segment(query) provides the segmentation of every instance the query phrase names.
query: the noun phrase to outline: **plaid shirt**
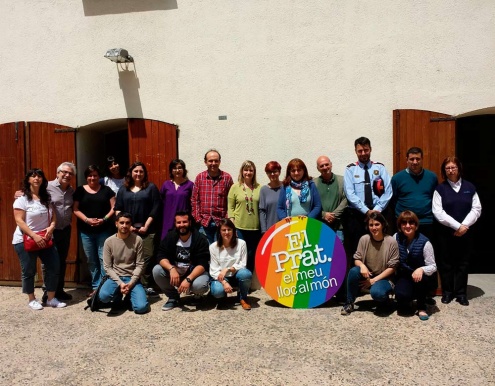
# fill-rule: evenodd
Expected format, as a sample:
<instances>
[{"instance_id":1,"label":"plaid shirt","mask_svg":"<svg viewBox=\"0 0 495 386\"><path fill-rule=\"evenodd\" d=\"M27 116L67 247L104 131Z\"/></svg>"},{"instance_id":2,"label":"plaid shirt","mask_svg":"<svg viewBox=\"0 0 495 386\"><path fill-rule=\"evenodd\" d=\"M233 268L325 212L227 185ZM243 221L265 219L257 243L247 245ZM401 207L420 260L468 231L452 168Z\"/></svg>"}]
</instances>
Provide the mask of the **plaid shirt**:
<instances>
[{"instance_id":1,"label":"plaid shirt","mask_svg":"<svg viewBox=\"0 0 495 386\"><path fill-rule=\"evenodd\" d=\"M215 179L211 178L206 170L196 177L191 199L192 214L197 223L206 227L209 223L211 218L218 225L219 221L227 216L227 199L230 188L233 184L232 178L228 173L221 171L219 177Z\"/></svg>"}]
</instances>

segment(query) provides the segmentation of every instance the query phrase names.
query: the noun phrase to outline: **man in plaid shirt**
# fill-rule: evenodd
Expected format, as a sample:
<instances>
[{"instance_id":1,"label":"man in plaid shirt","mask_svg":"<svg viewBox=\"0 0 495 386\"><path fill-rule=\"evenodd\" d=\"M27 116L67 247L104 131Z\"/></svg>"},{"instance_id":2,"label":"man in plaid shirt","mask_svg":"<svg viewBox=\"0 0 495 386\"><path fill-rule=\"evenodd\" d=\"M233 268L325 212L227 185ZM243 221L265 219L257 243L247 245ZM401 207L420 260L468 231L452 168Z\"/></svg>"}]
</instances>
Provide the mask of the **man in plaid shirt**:
<instances>
[{"instance_id":1,"label":"man in plaid shirt","mask_svg":"<svg viewBox=\"0 0 495 386\"><path fill-rule=\"evenodd\" d=\"M217 226L220 220L227 217L227 199L230 188L233 183L232 177L227 173L220 170L221 156L217 150L211 149L204 155L204 160L207 170L201 173L196 177L191 199L192 210L192 214L195 220L200 226L200 232L206 235L211 245L216 239Z\"/></svg>"}]
</instances>

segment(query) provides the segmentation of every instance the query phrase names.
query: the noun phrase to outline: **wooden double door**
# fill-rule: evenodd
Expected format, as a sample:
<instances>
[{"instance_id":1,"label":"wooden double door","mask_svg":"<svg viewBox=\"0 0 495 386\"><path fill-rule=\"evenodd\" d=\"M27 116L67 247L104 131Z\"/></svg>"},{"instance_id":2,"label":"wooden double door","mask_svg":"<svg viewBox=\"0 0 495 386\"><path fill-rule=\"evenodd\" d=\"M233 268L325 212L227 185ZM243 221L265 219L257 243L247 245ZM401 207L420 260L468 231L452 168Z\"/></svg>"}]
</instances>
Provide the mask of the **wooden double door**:
<instances>
[{"instance_id":1,"label":"wooden double door","mask_svg":"<svg viewBox=\"0 0 495 386\"><path fill-rule=\"evenodd\" d=\"M41 122L13 122L0 125L0 278L0 282L20 282L21 274L19 261L12 245L12 236L16 226L13 214L13 205L15 191L19 190L26 171L32 168L39 168L43 170L50 181L56 177L56 169L62 162L69 161L77 165L76 143L77 139L77 130L63 125ZM178 157L178 129L176 125L153 120L141 119L127 119L127 127L130 162L141 161L147 165L150 180L158 186L168 177L168 166L171 160ZM78 283L81 276L80 267L81 260L78 256L78 239L74 216L71 237L71 245L67 259L66 282Z\"/></svg>"}]
</instances>

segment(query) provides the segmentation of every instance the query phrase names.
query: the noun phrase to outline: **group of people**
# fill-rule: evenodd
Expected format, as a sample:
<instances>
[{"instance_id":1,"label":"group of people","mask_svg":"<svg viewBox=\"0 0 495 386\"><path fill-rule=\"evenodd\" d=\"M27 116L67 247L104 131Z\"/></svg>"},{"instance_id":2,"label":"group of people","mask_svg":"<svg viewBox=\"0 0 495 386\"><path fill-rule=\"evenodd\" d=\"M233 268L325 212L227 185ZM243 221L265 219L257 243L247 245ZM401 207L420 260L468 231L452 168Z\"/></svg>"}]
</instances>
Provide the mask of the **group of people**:
<instances>
[{"instance_id":1,"label":"group of people","mask_svg":"<svg viewBox=\"0 0 495 386\"><path fill-rule=\"evenodd\" d=\"M321 220L333 229L345 245L349 266L343 315L351 314L358 293L368 289L373 299L385 304L394 289L400 308L408 308L415 298L420 319L428 319L425 303L435 283L436 266L434 248L438 257L443 293L442 302L448 303L455 298L460 304L469 305L466 295L468 265L472 234L469 230L481 214L481 205L473 184L462 179L462 165L456 157L447 157L442 165L443 183L438 184L436 175L422 167L423 152L415 146L407 151L407 168L390 178L383 164L370 161L371 144L368 138L360 137L354 143L358 161L347 165L344 176L334 174L329 156L319 156L315 162L320 175L312 179L303 160L295 158L288 163L285 176L281 178L282 166L276 161L269 161L264 168L269 181L264 187L258 183L255 164L250 160L242 162L236 184L228 173L220 169L222 155L216 150L208 150L204 157L206 170L198 174L194 181L188 180L185 162L177 158L169 164L170 177L159 189L149 180L146 164L135 161L122 176L117 160L109 156L105 177L97 165L91 165L83 172L87 183L73 190L70 183L77 170L72 163L64 162L57 169L57 178L49 183L41 169L32 169L25 175L23 191L16 195L14 210L17 226L13 243L21 261L23 290L29 296L29 307L42 310L43 305L62 308L71 297L64 290L65 261L69 247L72 212L77 218L80 237L91 275L93 292L105 274L111 278L102 285L99 297L104 302L120 302L126 296L137 314L149 310L148 297L155 296L158 288L169 298L161 309L168 310L178 307L182 293L200 296L209 291L218 300L237 290L238 300L243 309L251 309L247 297L255 267L256 248L263 233L279 220L293 216L305 216ZM37 256L43 261L45 293L40 303L33 294ZM397 224L397 234L389 237L385 210L392 207ZM39 246L39 251L28 252L24 249L23 234L32 237ZM45 245L53 236L54 246ZM46 229L42 237L36 233Z\"/></svg>"}]
</instances>

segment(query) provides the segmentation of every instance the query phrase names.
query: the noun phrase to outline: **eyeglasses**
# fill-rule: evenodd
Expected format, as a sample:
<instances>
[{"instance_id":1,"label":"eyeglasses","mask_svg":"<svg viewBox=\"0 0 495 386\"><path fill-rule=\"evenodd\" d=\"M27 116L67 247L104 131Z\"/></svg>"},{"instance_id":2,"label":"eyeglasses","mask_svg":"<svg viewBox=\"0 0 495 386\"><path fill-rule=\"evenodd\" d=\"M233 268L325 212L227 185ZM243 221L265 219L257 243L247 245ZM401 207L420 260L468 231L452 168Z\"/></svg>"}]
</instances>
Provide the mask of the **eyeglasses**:
<instances>
[{"instance_id":1,"label":"eyeglasses","mask_svg":"<svg viewBox=\"0 0 495 386\"><path fill-rule=\"evenodd\" d=\"M75 174L69 171L60 170L59 173L61 173L65 175L69 175L72 176Z\"/></svg>"},{"instance_id":2,"label":"eyeglasses","mask_svg":"<svg viewBox=\"0 0 495 386\"><path fill-rule=\"evenodd\" d=\"M452 167L445 167L445 170L448 171L454 171L458 169L458 167L456 166Z\"/></svg>"},{"instance_id":3,"label":"eyeglasses","mask_svg":"<svg viewBox=\"0 0 495 386\"><path fill-rule=\"evenodd\" d=\"M277 170L271 170L273 171L268 171L267 174L276 174L281 173Z\"/></svg>"},{"instance_id":4,"label":"eyeglasses","mask_svg":"<svg viewBox=\"0 0 495 386\"><path fill-rule=\"evenodd\" d=\"M417 225L415 221L413 220L402 220L401 223L401 225L407 225L405 224L412 225Z\"/></svg>"}]
</instances>

